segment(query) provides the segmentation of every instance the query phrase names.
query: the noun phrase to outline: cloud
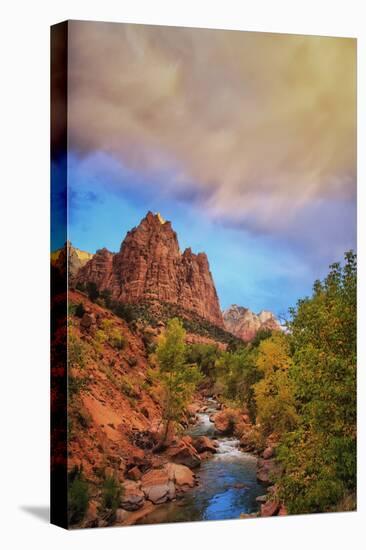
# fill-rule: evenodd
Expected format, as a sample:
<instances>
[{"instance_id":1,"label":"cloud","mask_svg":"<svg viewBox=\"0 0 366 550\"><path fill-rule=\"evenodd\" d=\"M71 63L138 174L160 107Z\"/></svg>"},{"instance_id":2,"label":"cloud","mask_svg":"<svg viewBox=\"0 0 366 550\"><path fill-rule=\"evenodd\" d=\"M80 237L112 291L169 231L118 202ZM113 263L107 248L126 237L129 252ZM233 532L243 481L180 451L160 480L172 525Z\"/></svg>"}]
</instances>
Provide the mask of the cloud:
<instances>
[{"instance_id":1,"label":"cloud","mask_svg":"<svg viewBox=\"0 0 366 550\"><path fill-rule=\"evenodd\" d=\"M164 194L201 204L209 218L245 226L256 231L286 231L295 224L299 215L315 201L353 201L356 194L356 43L354 39L255 33L108 23L71 22L69 34L69 143L72 150L82 156L101 150L129 169L152 174L151 185L156 185L156 176L164 175L162 186Z\"/></svg>"}]
</instances>

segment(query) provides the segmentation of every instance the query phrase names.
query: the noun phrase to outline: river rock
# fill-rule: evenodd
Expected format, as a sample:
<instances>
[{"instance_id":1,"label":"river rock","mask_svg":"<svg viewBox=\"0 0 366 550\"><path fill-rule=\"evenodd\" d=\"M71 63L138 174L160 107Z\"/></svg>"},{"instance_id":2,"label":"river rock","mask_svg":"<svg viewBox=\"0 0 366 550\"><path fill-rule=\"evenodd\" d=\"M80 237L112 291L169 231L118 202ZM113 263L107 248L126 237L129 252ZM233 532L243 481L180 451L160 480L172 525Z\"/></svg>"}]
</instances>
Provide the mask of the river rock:
<instances>
[{"instance_id":1,"label":"river rock","mask_svg":"<svg viewBox=\"0 0 366 550\"><path fill-rule=\"evenodd\" d=\"M122 488L122 495L120 504L122 508L129 511L133 511L137 510L143 506L145 500L145 496L138 483L132 480L128 480L123 483Z\"/></svg>"},{"instance_id":2,"label":"river rock","mask_svg":"<svg viewBox=\"0 0 366 550\"><path fill-rule=\"evenodd\" d=\"M280 516L284 516L288 515L287 509L286 508L284 504L282 503L281 502L277 515Z\"/></svg>"},{"instance_id":3,"label":"river rock","mask_svg":"<svg viewBox=\"0 0 366 550\"><path fill-rule=\"evenodd\" d=\"M141 481L142 490L144 493L147 500L149 500L155 504L159 504L175 498L175 486L173 481L169 477L169 472L167 468L157 469L151 470L142 476Z\"/></svg>"},{"instance_id":4,"label":"river rock","mask_svg":"<svg viewBox=\"0 0 366 550\"><path fill-rule=\"evenodd\" d=\"M167 455L170 460L177 463L182 464L190 468L194 468L200 465L201 461L200 457L195 448L190 444L182 440L176 445L171 447L167 451Z\"/></svg>"},{"instance_id":5,"label":"river rock","mask_svg":"<svg viewBox=\"0 0 366 550\"><path fill-rule=\"evenodd\" d=\"M216 453L217 451L216 447L213 441L212 441L206 436L201 436L194 438L192 443L194 448L195 448L198 453L210 452L211 453Z\"/></svg>"},{"instance_id":6,"label":"river rock","mask_svg":"<svg viewBox=\"0 0 366 550\"><path fill-rule=\"evenodd\" d=\"M126 510L121 508L118 508L116 511L116 523L122 523L128 518L130 514L131 513Z\"/></svg>"},{"instance_id":7,"label":"river rock","mask_svg":"<svg viewBox=\"0 0 366 550\"><path fill-rule=\"evenodd\" d=\"M268 517L276 515L279 510L280 506L279 502L277 501L268 501L261 505L261 517Z\"/></svg>"},{"instance_id":8,"label":"river rock","mask_svg":"<svg viewBox=\"0 0 366 550\"><path fill-rule=\"evenodd\" d=\"M169 463L165 466L170 480L174 482L177 490L184 491L189 488L194 487L195 483L195 477L192 471L187 467L181 464Z\"/></svg>"},{"instance_id":9,"label":"river rock","mask_svg":"<svg viewBox=\"0 0 366 550\"><path fill-rule=\"evenodd\" d=\"M235 426L241 422L241 416L238 410L227 408L222 410L215 414L212 420L215 424L215 428L220 434L225 435L230 435L234 432Z\"/></svg>"}]
</instances>

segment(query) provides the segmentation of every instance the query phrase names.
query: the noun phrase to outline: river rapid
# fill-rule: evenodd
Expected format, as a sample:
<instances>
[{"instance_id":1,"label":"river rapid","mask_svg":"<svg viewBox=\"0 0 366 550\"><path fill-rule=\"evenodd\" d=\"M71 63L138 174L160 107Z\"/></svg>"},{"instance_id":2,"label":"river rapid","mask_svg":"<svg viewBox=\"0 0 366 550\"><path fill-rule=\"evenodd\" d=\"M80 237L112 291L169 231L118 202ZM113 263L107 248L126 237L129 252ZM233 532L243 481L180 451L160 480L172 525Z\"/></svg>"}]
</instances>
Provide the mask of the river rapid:
<instances>
[{"instance_id":1,"label":"river rapid","mask_svg":"<svg viewBox=\"0 0 366 550\"><path fill-rule=\"evenodd\" d=\"M257 458L240 450L238 439L233 437L224 437L216 434L214 424L210 420L210 415L216 412L218 405L216 401L208 398L206 411L198 414L198 422L185 433L192 436L205 435L218 441L217 453L202 461L201 466L195 472L200 483L194 488L175 501L156 506L155 510L146 517L142 519L137 523L146 524L191 521L231 519L239 518L241 514L250 514L258 511L260 505L256 502L256 498L266 492L265 486L257 481L256 474Z\"/></svg>"}]
</instances>

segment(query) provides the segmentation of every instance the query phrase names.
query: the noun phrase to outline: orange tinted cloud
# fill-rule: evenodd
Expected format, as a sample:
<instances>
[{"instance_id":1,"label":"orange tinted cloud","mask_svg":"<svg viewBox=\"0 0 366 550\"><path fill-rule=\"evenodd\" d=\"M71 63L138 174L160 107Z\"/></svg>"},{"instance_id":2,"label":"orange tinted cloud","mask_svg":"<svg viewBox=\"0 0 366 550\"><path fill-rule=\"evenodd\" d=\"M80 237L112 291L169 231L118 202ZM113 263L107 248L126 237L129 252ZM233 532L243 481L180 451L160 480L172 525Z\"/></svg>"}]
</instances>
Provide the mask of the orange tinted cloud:
<instances>
[{"instance_id":1,"label":"orange tinted cloud","mask_svg":"<svg viewBox=\"0 0 366 550\"><path fill-rule=\"evenodd\" d=\"M275 229L287 224L301 208L318 199L348 199L356 196L356 44L355 39L271 34L120 24L71 22L69 50L69 127L71 148L81 152L106 151L130 167L153 173L167 172L173 175L165 183L164 192L173 194L193 185L203 194L199 194L208 215L240 222L246 221L264 229Z\"/></svg>"}]
</instances>

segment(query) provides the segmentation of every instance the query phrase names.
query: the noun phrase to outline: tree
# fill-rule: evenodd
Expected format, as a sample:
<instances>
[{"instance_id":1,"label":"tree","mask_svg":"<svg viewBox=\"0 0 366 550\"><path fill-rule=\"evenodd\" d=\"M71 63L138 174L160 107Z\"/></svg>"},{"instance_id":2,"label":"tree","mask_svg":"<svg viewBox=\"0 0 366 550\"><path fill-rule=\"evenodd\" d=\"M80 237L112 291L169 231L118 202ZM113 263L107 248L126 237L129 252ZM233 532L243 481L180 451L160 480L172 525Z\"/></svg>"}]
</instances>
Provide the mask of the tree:
<instances>
[{"instance_id":1,"label":"tree","mask_svg":"<svg viewBox=\"0 0 366 550\"><path fill-rule=\"evenodd\" d=\"M98 299L99 295L99 291L95 282L91 281L89 281L86 288L89 299L94 302Z\"/></svg>"},{"instance_id":2,"label":"tree","mask_svg":"<svg viewBox=\"0 0 366 550\"><path fill-rule=\"evenodd\" d=\"M281 333L277 333L271 337L260 342L258 349L258 353L256 364L258 369L264 377L254 385L254 391L257 414L257 421L260 423L262 432L267 435L273 432L281 434L293 428L297 422L297 415L295 407L294 388L291 378L289 376L289 371L292 366L289 344L287 337Z\"/></svg>"},{"instance_id":3,"label":"tree","mask_svg":"<svg viewBox=\"0 0 366 550\"><path fill-rule=\"evenodd\" d=\"M198 343L187 346L187 358L188 362L198 365L202 374L208 378L213 379L215 374L215 364L217 360L220 355L220 352L216 345L208 344L202 344Z\"/></svg>"},{"instance_id":4,"label":"tree","mask_svg":"<svg viewBox=\"0 0 366 550\"><path fill-rule=\"evenodd\" d=\"M289 324L290 340L294 365L291 372L297 404L299 424L295 430L287 434L279 450L279 457L284 467L284 474L279 481L280 491L291 513L309 513L329 510L355 491L356 483L356 275L356 255L349 251L345 256L344 267L337 263L330 266L330 272L323 282L315 281L312 297L299 301L296 308L291 311L292 318Z\"/></svg>"},{"instance_id":5,"label":"tree","mask_svg":"<svg viewBox=\"0 0 366 550\"><path fill-rule=\"evenodd\" d=\"M156 352L158 367L157 378L161 384L163 389L162 413L165 426L162 441L162 445L164 445L172 422L179 421L187 405L192 397L194 390L202 377L197 365L187 363L185 339L185 331L181 323L178 319L173 319L168 322L166 332L160 337Z\"/></svg>"}]
</instances>

